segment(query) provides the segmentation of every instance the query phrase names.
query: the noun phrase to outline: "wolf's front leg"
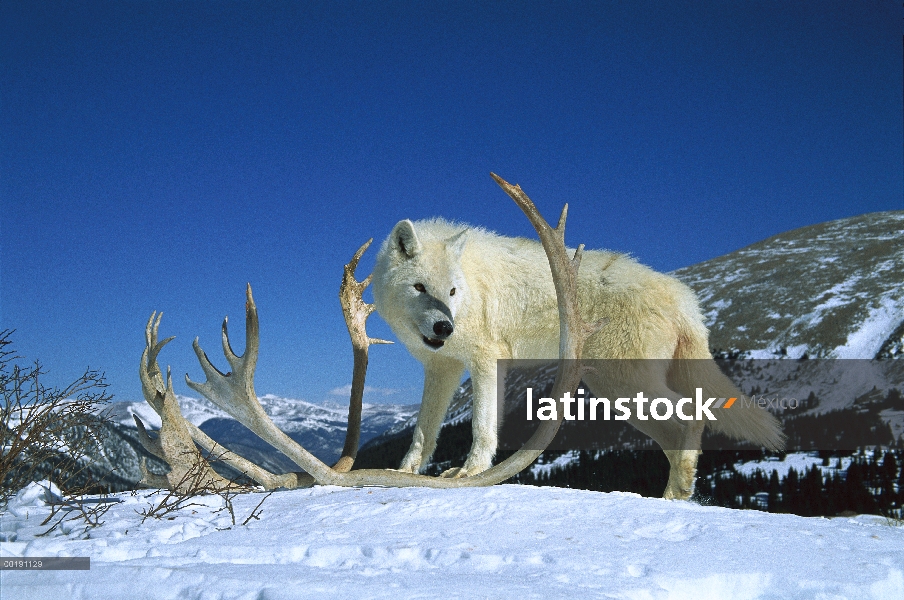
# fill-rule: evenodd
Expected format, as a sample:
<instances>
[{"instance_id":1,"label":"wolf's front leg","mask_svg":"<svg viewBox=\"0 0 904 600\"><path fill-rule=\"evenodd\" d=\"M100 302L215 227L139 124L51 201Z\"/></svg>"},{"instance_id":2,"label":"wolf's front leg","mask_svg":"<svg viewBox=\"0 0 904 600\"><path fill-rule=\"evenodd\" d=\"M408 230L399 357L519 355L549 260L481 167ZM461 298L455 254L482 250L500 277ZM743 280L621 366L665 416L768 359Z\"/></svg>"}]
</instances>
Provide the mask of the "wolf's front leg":
<instances>
[{"instance_id":1,"label":"wolf's front leg","mask_svg":"<svg viewBox=\"0 0 904 600\"><path fill-rule=\"evenodd\" d=\"M460 384L464 368L463 364L449 360L435 360L425 365L424 386L422 402L415 429L412 443L408 452L401 462L400 471L416 473L429 462L435 449L438 435L450 403Z\"/></svg>"},{"instance_id":2,"label":"wolf's front leg","mask_svg":"<svg viewBox=\"0 0 904 600\"><path fill-rule=\"evenodd\" d=\"M497 449L498 441L498 426L502 416L501 403L504 396L497 403L497 378L505 378L505 368L497 366L497 361L493 358L472 367L471 372L473 394L472 399L472 421L473 443L464 465L459 469L451 469L443 473L443 477L462 477L479 473L490 468Z\"/></svg>"}]
</instances>

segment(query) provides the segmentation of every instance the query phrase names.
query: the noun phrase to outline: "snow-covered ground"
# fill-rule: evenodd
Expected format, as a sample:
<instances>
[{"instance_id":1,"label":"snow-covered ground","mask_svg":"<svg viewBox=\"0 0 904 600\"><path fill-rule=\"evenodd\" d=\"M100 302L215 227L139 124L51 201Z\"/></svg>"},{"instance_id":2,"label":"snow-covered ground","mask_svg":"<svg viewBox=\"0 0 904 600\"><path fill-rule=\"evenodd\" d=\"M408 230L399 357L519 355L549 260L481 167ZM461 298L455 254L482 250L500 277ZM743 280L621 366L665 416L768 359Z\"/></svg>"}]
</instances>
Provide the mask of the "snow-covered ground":
<instances>
[{"instance_id":1,"label":"snow-covered ground","mask_svg":"<svg viewBox=\"0 0 904 600\"><path fill-rule=\"evenodd\" d=\"M1 557L40 556L89 556L90 571L0 571L0 587L4 599L171 598L191 599L404 598L673 598L704 599L805 598L904 599L904 528L877 517L824 519L736 510L615 493L505 485L487 488L451 490L323 487L275 493L263 502L261 519L234 526L217 496L200 500L198 505L143 524L139 512L160 499L149 492L119 494L124 500L104 514L104 524L87 532L72 527L36 538L48 509L37 493L14 500L2 518ZM234 500L236 518L241 522L264 496L249 493Z\"/></svg>"}]
</instances>

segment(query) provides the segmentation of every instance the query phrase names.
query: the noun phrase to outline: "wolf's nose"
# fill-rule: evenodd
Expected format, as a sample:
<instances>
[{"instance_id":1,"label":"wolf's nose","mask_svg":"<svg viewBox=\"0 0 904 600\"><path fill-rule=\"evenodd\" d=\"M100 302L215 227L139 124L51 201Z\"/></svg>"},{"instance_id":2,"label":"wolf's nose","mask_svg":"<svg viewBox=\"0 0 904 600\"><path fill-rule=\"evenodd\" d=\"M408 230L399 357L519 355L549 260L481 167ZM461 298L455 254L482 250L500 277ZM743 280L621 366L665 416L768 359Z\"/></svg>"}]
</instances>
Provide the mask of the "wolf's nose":
<instances>
[{"instance_id":1,"label":"wolf's nose","mask_svg":"<svg viewBox=\"0 0 904 600\"><path fill-rule=\"evenodd\" d=\"M445 338L453 333L453 328L452 324L448 321L439 321L434 324L433 329L434 333L438 336Z\"/></svg>"}]
</instances>

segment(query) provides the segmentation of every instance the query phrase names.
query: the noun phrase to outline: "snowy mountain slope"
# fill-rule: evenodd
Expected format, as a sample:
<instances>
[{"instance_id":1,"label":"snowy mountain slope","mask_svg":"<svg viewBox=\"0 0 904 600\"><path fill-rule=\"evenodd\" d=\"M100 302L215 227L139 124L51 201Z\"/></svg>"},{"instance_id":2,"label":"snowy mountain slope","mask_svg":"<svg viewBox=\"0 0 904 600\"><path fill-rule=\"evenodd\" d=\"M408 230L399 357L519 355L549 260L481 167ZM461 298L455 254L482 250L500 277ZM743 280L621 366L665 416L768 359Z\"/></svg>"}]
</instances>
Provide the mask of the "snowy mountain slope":
<instances>
[{"instance_id":1,"label":"snowy mountain slope","mask_svg":"<svg viewBox=\"0 0 904 600\"><path fill-rule=\"evenodd\" d=\"M453 490L321 487L275 493L264 501L260 518L245 526L232 524L219 497L202 498L192 509L141 523L139 512L156 500L147 492L119 495L124 501L113 506L87 538L78 527L35 537L48 510L36 495L25 492L2 518L1 557L73 556L90 557L90 571L0 571L3 597L43 599L133 598L228 599L371 598L592 598L757 599L834 598L898 600L904 596L904 528L877 517L823 519L733 510L624 494L504 485L487 488ZM235 499L236 517L244 520L264 494L246 494Z\"/></svg>"},{"instance_id":2,"label":"snowy mountain slope","mask_svg":"<svg viewBox=\"0 0 904 600\"><path fill-rule=\"evenodd\" d=\"M811 357L854 358L874 358L881 353L902 354L901 338L904 333L904 210L869 214L823 223L786 232L720 257L672 272L697 292L710 332L711 348L748 350L754 358L775 357L784 347L789 357L796 358L806 353Z\"/></svg>"},{"instance_id":3,"label":"snowy mountain slope","mask_svg":"<svg viewBox=\"0 0 904 600\"><path fill-rule=\"evenodd\" d=\"M859 400L866 401L865 395L883 396L891 389L904 390L904 362L897 360L752 360L736 360L731 371L731 378L741 390L749 395L804 400L812 393L819 399L818 405L804 410L796 410L793 414L820 414L852 406ZM776 406L773 412L782 413L782 407Z\"/></svg>"},{"instance_id":4,"label":"snowy mountain slope","mask_svg":"<svg viewBox=\"0 0 904 600\"><path fill-rule=\"evenodd\" d=\"M259 398L261 405L277 426L289 433L317 430L337 432L344 436L347 423L348 406L337 404L315 404L302 400L284 398L268 394ZM399 420L407 418L416 407L386 404L364 404L362 412L362 426L384 428ZM187 419L199 427L212 420L232 419L229 415L205 399L182 396L178 396L180 410ZM119 402L111 405L111 418L122 425L135 426L131 415L137 415L148 425L155 429L160 427L160 418L146 402ZM342 440L338 443L341 451Z\"/></svg>"}]
</instances>

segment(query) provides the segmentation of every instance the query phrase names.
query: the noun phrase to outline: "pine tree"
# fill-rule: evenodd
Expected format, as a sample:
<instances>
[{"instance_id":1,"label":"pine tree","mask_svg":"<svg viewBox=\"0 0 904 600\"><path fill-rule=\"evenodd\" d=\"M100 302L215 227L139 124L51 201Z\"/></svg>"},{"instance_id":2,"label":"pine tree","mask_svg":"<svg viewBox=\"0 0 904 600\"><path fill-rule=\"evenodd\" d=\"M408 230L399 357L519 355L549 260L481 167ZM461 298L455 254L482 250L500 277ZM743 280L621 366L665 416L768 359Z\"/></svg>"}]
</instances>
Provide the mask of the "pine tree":
<instances>
[{"instance_id":1,"label":"pine tree","mask_svg":"<svg viewBox=\"0 0 904 600\"><path fill-rule=\"evenodd\" d=\"M784 505L788 511L794 514L798 514L800 509L799 484L798 474L792 466L785 478L782 493Z\"/></svg>"},{"instance_id":2,"label":"pine tree","mask_svg":"<svg viewBox=\"0 0 904 600\"><path fill-rule=\"evenodd\" d=\"M800 514L803 516L814 516L824 514L825 508L825 504L823 496L823 483L822 472L817 466L813 465L807 472L801 483L801 510Z\"/></svg>"},{"instance_id":3,"label":"pine tree","mask_svg":"<svg viewBox=\"0 0 904 600\"><path fill-rule=\"evenodd\" d=\"M781 492L781 488L777 471L773 470L769 478L768 491L768 510L771 512L780 512L780 504L779 497Z\"/></svg>"},{"instance_id":4,"label":"pine tree","mask_svg":"<svg viewBox=\"0 0 904 600\"><path fill-rule=\"evenodd\" d=\"M898 455L901 460L898 461L902 466L898 477L897 484L898 493L897 494L899 507L900 506L904 507L904 449L898 451Z\"/></svg>"},{"instance_id":5,"label":"pine tree","mask_svg":"<svg viewBox=\"0 0 904 600\"><path fill-rule=\"evenodd\" d=\"M879 474L880 493L879 502L881 509L886 510L894 508L896 503L896 496L894 484L898 469L897 462L893 453L889 450L885 455Z\"/></svg>"}]
</instances>

